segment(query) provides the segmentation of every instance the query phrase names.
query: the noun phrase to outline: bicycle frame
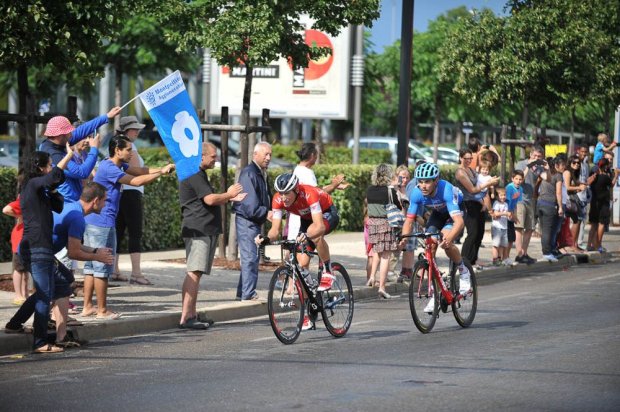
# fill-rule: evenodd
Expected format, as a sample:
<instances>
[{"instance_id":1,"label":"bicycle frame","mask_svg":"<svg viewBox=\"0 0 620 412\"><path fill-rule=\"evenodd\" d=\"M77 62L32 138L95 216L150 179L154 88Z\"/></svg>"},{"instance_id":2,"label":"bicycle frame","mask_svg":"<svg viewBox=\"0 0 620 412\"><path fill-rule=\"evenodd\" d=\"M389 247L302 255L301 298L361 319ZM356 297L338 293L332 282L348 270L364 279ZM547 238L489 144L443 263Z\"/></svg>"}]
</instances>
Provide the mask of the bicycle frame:
<instances>
[{"instance_id":1,"label":"bicycle frame","mask_svg":"<svg viewBox=\"0 0 620 412\"><path fill-rule=\"evenodd\" d=\"M428 294L432 296L432 289L433 285L432 278L436 278L440 286L442 296L446 301L447 305L451 305L454 300L460 298L460 295L455 296L447 287L443 279L437 266L433 250L438 243L433 237L438 234L426 233L414 233L414 234L402 236L405 237L421 237L425 238L425 249L424 256L429 265L429 275L431 278L428 284ZM416 292L420 293L423 292L419 290Z\"/></svg>"},{"instance_id":2,"label":"bicycle frame","mask_svg":"<svg viewBox=\"0 0 620 412\"><path fill-rule=\"evenodd\" d=\"M308 250L305 244L301 244L301 252L297 251L298 243L294 241L282 240L283 241L272 242L271 245L279 245L290 252L288 259L284 261L286 267L290 269L292 274L292 281L295 282L299 281L305 293L299 298L304 305L307 298L309 305L309 309L313 312L321 311L322 305L317 298L317 292L309 287L301 272L301 267L297 259L297 253L304 253L310 256L318 256L318 253ZM320 275L318 280L320 283Z\"/></svg>"}]
</instances>

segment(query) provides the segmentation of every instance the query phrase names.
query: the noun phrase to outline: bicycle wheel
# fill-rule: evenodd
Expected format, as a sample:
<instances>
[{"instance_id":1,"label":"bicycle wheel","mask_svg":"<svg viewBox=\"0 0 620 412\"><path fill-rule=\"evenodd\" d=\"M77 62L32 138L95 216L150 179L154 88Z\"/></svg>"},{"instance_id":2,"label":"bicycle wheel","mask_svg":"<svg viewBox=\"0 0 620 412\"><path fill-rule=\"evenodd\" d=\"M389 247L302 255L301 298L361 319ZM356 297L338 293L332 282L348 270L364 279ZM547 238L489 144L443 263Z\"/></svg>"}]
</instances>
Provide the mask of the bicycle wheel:
<instances>
[{"instance_id":1,"label":"bicycle wheel","mask_svg":"<svg viewBox=\"0 0 620 412\"><path fill-rule=\"evenodd\" d=\"M456 267L452 270L450 275L451 285L451 290L455 298L452 303L452 311L457 322L461 327L465 328L471 325L475 317L477 306L477 300L478 296L476 279L474 271L471 265L466 261L464 261L465 265L470 273L470 283L471 287L469 292L464 295L459 295L459 287L460 275Z\"/></svg>"},{"instance_id":2,"label":"bicycle wheel","mask_svg":"<svg viewBox=\"0 0 620 412\"><path fill-rule=\"evenodd\" d=\"M298 279L294 279L288 267L279 267L274 272L270 282L268 296L268 313L271 326L277 338L284 344L291 344L295 342L300 335L304 312L304 307L302 287Z\"/></svg>"},{"instance_id":3,"label":"bicycle wheel","mask_svg":"<svg viewBox=\"0 0 620 412\"><path fill-rule=\"evenodd\" d=\"M322 304L321 314L325 325L330 334L336 337L341 337L346 334L351 324L354 310L354 298L352 285L348 274L345 268L340 264L335 262L331 264L332 274L335 278L331 289L323 292L319 293Z\"/></svg>"},{"instance_id":4,"label":"bicycle wheel","mask_svg":"<svg viewBox=\"0 0 620 412\"><path fill-rule=\"evenodd\" d=\"M434 326L438 313L440 288L436 286L436 281L431 278L428 261L424 260L419 260L415 265L413 274L409 288L409 300L412 317L415 325L421 333L427 333L431 331ZM432 312L426 312L428 304L433 304Z\"/></svg>"}]
</instances>

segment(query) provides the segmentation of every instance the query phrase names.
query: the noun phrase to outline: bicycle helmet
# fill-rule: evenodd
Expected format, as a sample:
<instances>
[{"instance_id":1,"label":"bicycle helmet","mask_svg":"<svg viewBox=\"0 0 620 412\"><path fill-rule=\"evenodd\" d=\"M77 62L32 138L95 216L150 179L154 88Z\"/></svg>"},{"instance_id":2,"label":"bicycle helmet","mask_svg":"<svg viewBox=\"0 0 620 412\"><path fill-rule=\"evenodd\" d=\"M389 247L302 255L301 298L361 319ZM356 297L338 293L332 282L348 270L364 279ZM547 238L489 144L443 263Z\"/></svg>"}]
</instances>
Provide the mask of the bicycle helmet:
<instances>
[{"instance_id":1,"label":"bicycle helmet","mask_svg":"<svg viewBox=\"0 0 620 412\"><path fill-rule=\"evenodd\" d=\"M420 165L416 167L415 172L415 179L434 179L438 178L439 174L439 168L436 164L427 162Z\"/></svg>"},{"instance_id":2,"label":"bicycle helmet","mask_svg":"<svg viewBox=\"0 0 620 412\"><path fill-rule=\"evenodd\" d=\"M286 193L290 192L296 188L298 184L298 178L296 175L289 173L279 175L275 180L274 185L275 190L280 193Z\"/></svg>"}]
</instances>

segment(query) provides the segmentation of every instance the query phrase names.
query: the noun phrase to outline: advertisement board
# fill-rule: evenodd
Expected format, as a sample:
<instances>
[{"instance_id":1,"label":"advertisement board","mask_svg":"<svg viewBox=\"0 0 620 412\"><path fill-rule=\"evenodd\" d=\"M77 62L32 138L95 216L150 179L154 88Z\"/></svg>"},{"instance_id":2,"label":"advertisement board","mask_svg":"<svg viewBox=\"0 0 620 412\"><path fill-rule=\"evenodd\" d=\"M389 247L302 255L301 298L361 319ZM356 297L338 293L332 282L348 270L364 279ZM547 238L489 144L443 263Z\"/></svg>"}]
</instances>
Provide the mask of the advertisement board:
<instances>
[{"instance_id":1,"label":"advertisement board","mask_svg":"<svg viewBox=\"0 0 620 412\"><path fill-rule=\"evenodd\" d=\"M332 55L310 62L309 67L293 71L286 59L282 58L264 67L254 67L253 74L251 105L251 116L259 117L263 108L270 109L270 116L276 118L307 118L330 119L348 119L348 104L350 53L350 28L344 28L336 38L311 28L311 21L306 19L301 22L306 25L305 36L305 44L332 47ZM241 111L246 68L242 66L233 68L218 66L214 60L211 73L210 115L219 116L222 106L228 106L230 115L240 115Z\"/></svg>"}]
</instances>

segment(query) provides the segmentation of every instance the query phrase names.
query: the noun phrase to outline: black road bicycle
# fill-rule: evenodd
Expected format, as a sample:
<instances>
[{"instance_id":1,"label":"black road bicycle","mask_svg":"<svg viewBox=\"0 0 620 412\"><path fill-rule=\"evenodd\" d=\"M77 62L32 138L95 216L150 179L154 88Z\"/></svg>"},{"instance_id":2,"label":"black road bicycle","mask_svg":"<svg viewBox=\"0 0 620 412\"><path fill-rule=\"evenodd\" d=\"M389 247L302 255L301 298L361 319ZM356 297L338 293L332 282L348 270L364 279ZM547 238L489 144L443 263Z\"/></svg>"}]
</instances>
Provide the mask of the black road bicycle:
<instances>
[{"instance_id":1,"label":"black road bicycle","mask_svg":"<svg viewBox=\"0 0 620 412\"><path fill-rule=\"evenodd\" d=\"M302 274L302 269L297 259L297 253L305 253L311 256L318 254L308 249L305 243L300 243L293 240L282 240L269 243L272 245L279 245L290 252L289 257L282 266L275 270L270 281L268 296L268 310L270 323L277 338L284 344L291 344L295 342L301 333L305 309L313 323L320 312L324 323L329 333L335 337L341 337L346 334L351 324L354 310L354 299L352 285L348 274L343 265L335 262L331 264L334 279L332 288L326 291L318 292L315 287L310 287ZM322 272L320 266L318 272L318 286Z\"/></svg>"}]
</instances>

